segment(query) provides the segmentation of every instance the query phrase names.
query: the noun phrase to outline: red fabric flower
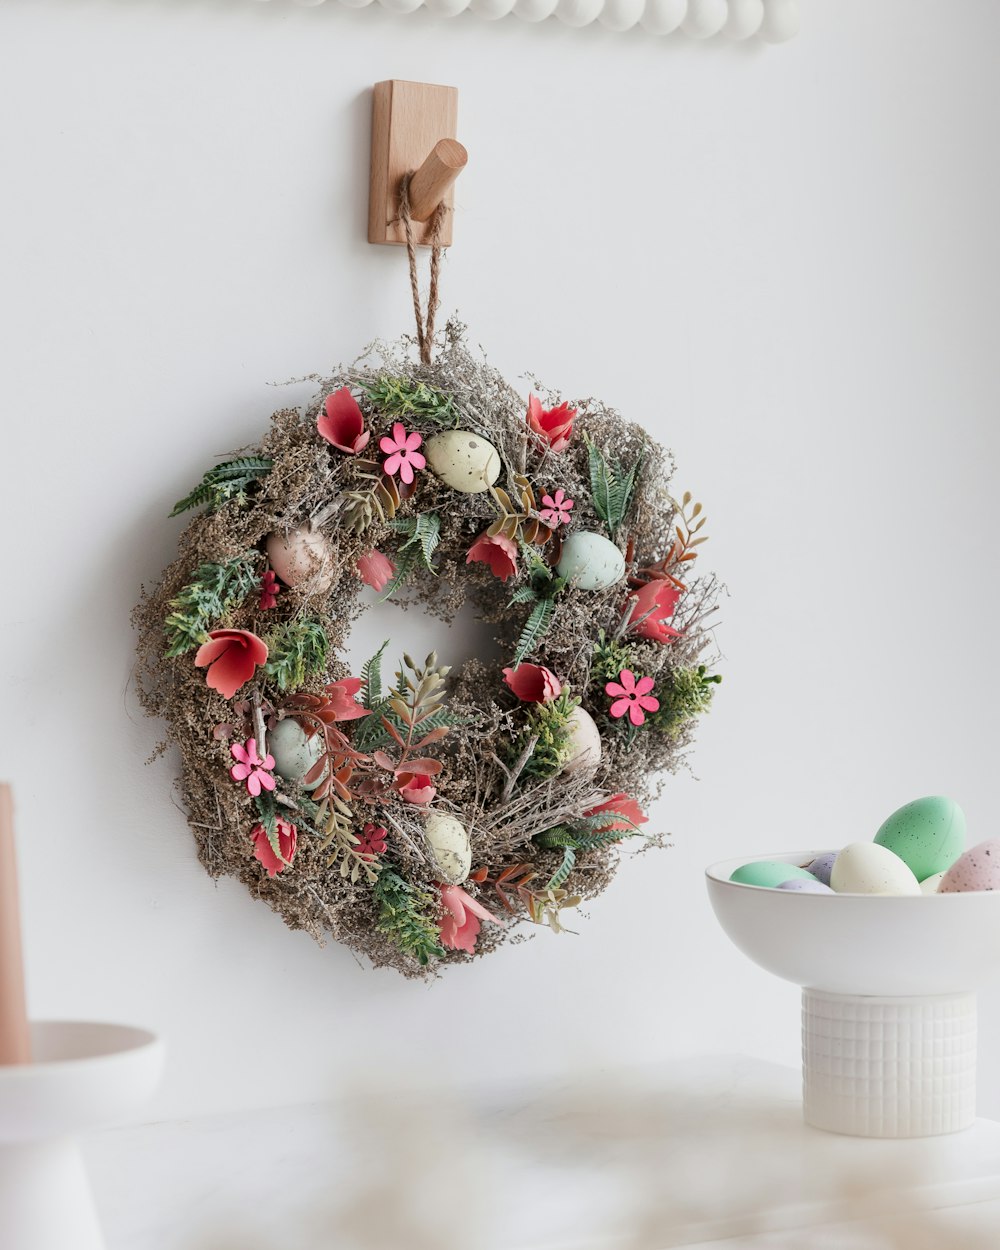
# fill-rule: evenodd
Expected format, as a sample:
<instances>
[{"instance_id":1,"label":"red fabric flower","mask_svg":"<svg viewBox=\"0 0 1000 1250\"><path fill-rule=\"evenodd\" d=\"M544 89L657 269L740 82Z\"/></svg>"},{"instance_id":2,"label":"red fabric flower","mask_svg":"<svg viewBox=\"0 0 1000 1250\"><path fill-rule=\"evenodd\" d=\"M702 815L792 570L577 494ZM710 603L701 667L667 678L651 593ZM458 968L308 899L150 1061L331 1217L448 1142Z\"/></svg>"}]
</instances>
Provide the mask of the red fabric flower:
<instances>
[{"instance_id":1,"label":"red fabric flower","mask_svg":"<svg viewBox=\"0 0 1000 1250\"><path fill-rule=\"evenodd\" d=\"M562 488L556 490L555 495L544 494L542 498L543 508L539 513L539 519L552 529L569 522L570 518L570 511L574 506L574 500L567 498Z\"/></svg>"},{"instance_id":2,"label":"red fabric flower","mask_svg":"<svg viewBox=\"0 0 1000 1250\"><path fill-rule=\"evenodd\" d=\"M230 770L231 777L237 781L245 781L248 792L255 797L260 795L262 788L272 792L277 784L271 773L275 764L274 758L269 754L262 758L258 755L256 740L251 737L245 744L233 743L230 748L231 754L238 761Z\"/></svg>"},{"instance_id":3,"label":"red fabric flower","mask_svg":"<svg viewBox=\"0 0 1000 1250\"><path fill-rule=\"evenodd\" d=\"M418 805L422 805L430 803L436 795L436 788L432 783L432 778L425 774L402 771L396 773L394 784L399 795L407 802Z\"/></svg>"},{"instance_id":4,"label":"red fabric flower","mask_svg":"<svg viewBox=\"0 0 1000 1250\"><path fill-rule=\"evenodd\" d=\"M637 602L634 607L629 632L664 644L679 636L681 632L664 623L672 616L682 593L666 579L657 579L646 583L636 592Z\"/></svg>"},{"instance_id":5,"label":"red fabric flower","mask_svg":"<svg viewBox=\"0 0 1000 1250\"><path fill-rule=\"evenodd\" d=\"M393 477L398 472L402 482L408 484L414 482L414 470L422 470L426 465L426 458L417 450L423 442L421 435L415 432L407 433L403 424L396 422L392 428L392 437L384 436L380 441L380 449L388 455L382 466L385 473Z\"/></svg>"},{"instance_id":6,"label":"red fabric flower","mask_svg":"<svg viewBox=\"0 0 1000 1250\"><path fill-rule=\"evenodd\" d=\"M363 683L362 679L350 677L330 684L325 687L326 692L330 697L329 702L332 706L334 720L341 721L356 719L369 715L369 711L356 701L355 697L360 690Z\"/></svg>"},{"instance_id":7,"label":"red fabric flower","mask_svg":"<svg viewBox=\"0 0 1000 1250\"><path fill-rule=\"evenodd\" d=\"M269 877L274 877L286 867L290 866L295 856L297 839L297 828L279 817L276 823L280 857L275 852L268 838L265 827L261 824L254 825L251 835L254 845L254 856L266 869Z\"/></svg>"},{"instance_id":8,"label":"red fabric flower","mask_svg":"<svg viewBox=\"0 0 1000 1250\"><path fill-rule=\"evenodd\" d=\"M361 857L370 862L385 852L387 845L386 841L387 831L384 827L378 826L371 822L367 822L364 826L354 849Z\"/></svg>"},{"instance_id":9,"label":"red fabric flower","mask_svg":"<svg viewBox=\"0 0 1000 1250\"><path fill-rule=\"evenodd\" d=\"M556 407L548 410L544 409L538 397L531 394L526 419L530 428L550 445L552 452L561 452L568 444L573 432L573 423L578 411L564 402Z\"/></svg>"},{"instance_id":10,"label":"red fabric flower","mask_svg":"<svg viewBox=\"0 0 1000 1250\"><path fill-rule=\"evenodd\" d=\"M615 831L626 831L641 824L647 823L648 819L639 806L636 800L622 793L616 793L605 801L583 813L584 817L594 817L606 812L616 814L609 817L607 824L593 827L591 833L603 833Z\"/></svg>"},{"instance_id":11,"label":"red fabric flower","mask_svg":"<svg viewBox=\"0 0 1000 1250\"><path fill-rule=\"evenodd\" d=\"M357 568L359 575L364 582L375 590L381 592L395 573L395 567L391 560L379 551L373 549L362 554L357 561Z\"/></svg>"},{"instance_id":12,"label":"red fabric flower","mask_svg":"<svg viewBox=\"0 0 1000 1250\"><path fill-rule=\"evenodd\" d=\"M440 922L440 937L445 948L473 952L481 926L481 921L497 924L502 923L458 885L442 885L441 898L445 913Z\"/></svg>"},{"instance_id":13,"label":"red fabric flower","mask_svg":"<svg viewBox=\"0 0 1000 1250\"><path fill-rule=\"evenodd\" d=\"M516 696L522 701L538 703L550 702L560 695L562 688L558 678L546 667L524 662L513 668L503 668L504 680Z\"/></svg>"},{"instance_id":14,"label":"red fabric flower","mask_svg":"<svg viewBox=\"0 0 1000 1250\"><path fill-rule=\"evenodd\" d=\"M365 448L370 438L370 432L365 430L363 415L349 387L345 386L326 397L323 410L317 419L317 430L322 437L340 450L348 454L356 454Z\"/></svg>"},{"instance_id":15,"label":"red fabric flower","mask_svg":"<svg viewBox=\"0 0 1000 1250\"><path fill-rule=\"evenodd\" d=\"M613 700L610 707L610 715L615 718L621 718L627 713L633 725L640 726L645 723L645 711L656 712L659 708L659 701L649 693L654 689L654 679L648 676L643 676L637 679L630 670L626 669L619 673L619 683L608 682L605 687L606 692Z\"/></svg>"},{"instance_id":16,"label":"red fabric flower","mask_svg":"<svg viewBox=\"0 0 1000 1250\"><path fill-rule=\"evenodd\" d=\"M264 574L262 579L259 606L261 610L268 610L275 607L280 589L277 576L273 570L269 569Z\"/></svg>"},{"instance_id":17,"label":"red fabric flower","mask_svg":"<svg viewBox=\"0 0 1000 1250\"><path fill-rule=\"evenodd\" d=\"M504 582L517 572L517 546L512 540L502 535L492 536L484 532L476 540L468 552L466 563L481 562L487 564L494 575Z\"/></svg>"},{"instance_id":18,"label":"red fabric flower","mask_svg":"<svg viewBox=\"0 0 1000 1250\"><path fill-rule=\"evenodd\" d=\"M217 630L209 634L209 641L201 646L195 656L195 665L200 667L209 666L206 680L209 687L217 690L225 698L230 699L249 680L253 677L256 667L265 663L268 656L268 646L252 632L239 630Z\"/></svg>"}]
</instances>

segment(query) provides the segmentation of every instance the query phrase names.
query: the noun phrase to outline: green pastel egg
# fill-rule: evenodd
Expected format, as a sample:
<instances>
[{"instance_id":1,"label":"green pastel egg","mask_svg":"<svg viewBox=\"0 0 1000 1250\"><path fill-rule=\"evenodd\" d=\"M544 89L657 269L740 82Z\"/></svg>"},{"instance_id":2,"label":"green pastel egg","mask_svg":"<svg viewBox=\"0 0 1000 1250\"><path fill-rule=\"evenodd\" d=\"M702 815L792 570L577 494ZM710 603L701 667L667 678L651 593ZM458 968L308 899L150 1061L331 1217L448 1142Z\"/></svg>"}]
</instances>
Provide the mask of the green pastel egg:
<instances>
[{"instance_id":1,"label":"green pastel egg","mask_svg":"<svg viewBox=\"0 0 1000 1250\"><path fill-rule=\"evenodd\" d=\"M942 796L928 796L905 804L886 819L875 836L876 843L890 850L906 863L919 881L946 870L959 858L965 848L966 824L963 811L953 800Z\"/></svg>"},{"instance_id":2,"label":"green pastel egg","mask_svg":"<svg viewBox=\"0 0 1000 1250\"><path fill-rule=\"evenodd\" d=\"M748 863L735 870L730 877L730 881L738 883L768 888L776 888L784 882L792 879L801 878L815 880L805 869L783 862L762 860Z\"/></svg>"}]
</instances>

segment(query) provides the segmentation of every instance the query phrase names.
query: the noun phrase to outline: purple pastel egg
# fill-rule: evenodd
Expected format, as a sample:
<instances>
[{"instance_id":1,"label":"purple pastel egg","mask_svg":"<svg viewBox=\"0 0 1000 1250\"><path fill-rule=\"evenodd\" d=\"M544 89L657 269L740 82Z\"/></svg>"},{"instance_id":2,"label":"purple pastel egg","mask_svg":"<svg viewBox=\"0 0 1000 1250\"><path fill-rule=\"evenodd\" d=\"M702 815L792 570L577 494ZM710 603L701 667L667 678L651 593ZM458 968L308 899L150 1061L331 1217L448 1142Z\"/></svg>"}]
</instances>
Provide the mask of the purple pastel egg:
<instances>
[{"instance_id":1,"label":"purple pastel egg","mask_svg":"<svg viewBox=\"0 0 1000 1250\"><path fill-rule=\"evenodd\" d=\"M835 851L829 851L818 856L807 866L807 870L824 885L829 886L833 864L839 852Z\"/></svg>"},{"instance_id":2,"label":"purple pastel egg","mask_svg":"<svg viewBox=\"0 0 1000 1250\"><path fill-rule=\"evenodd\" d=\"M828 885L817 879L801 878L792 878L778 885L777 889L800 892L821 893L834 893Z\"/></svg>"}]
</instances>

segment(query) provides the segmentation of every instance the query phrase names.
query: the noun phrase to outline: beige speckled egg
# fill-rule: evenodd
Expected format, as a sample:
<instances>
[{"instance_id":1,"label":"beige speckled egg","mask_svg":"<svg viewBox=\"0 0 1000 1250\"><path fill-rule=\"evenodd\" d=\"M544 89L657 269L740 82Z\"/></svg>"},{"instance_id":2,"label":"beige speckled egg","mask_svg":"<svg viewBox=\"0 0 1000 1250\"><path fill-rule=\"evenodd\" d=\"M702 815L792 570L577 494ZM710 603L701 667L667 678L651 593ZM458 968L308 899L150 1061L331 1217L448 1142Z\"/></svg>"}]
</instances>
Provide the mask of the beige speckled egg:
<instances>
[{"instance_id":1,"label":"beige speckled egg","mask_svg":"<svg viewBox=\"0 0 1000 1250\"><path fill-rule=\"evenodd\" d=\"M562 769L562 774L569 775L595 770L600 763L602 752L600 734L597 726L590 714L581 707L576 707L570 714L568 721L571 738L570 754Z\"/></svg>"},{"instance_id":2,"label":"beige speckled egg","mask_svg":"<svg viewBox=\"0 0 1000 1250\"><path fill-rule=\"evenodd\" d=\"M267 734L267 750L275 760L274 771L287 781L300 782L318 760L322 752L322 740L319 734L309 737L295 719L282 719ZM320 783L321 777L309 789Z\"/></svg>"},{"instance_id":3,"label":"beige speckled egg","mask_svg":"<svg viewBox=\"0 0 1000 1250\"><path fill-rule=\"evenodd\" d=\"M941 882L945 874L944 872L940 872L924 879L920 884L921 893L926 894L938 893Z\"/></svg>"},{"instance_id":4,"label":"beige speckled egg","mask_svg":"<svg viewBox=\"0 0 1000 1250\"><path fill-rule=\"evenodd\" d=\"M267 539L266 548L267 556L272 569L285 584L291 587L301 586L316 594L325 594L333 583L335 572L334 552L331 543L321 531L311 529L306 525L290 531L286 534L279 532L272 533Z\"/></svg>"},{"instance_id":5,"label":"beige speckled egg","mask_svg":"<svg viewBox=\"0 0 1000 1250\"><path fill-rule=\"evenodd\" d=\"M451 430L436 434L427 441L426 454L429 466L438 478L451 488L462 493L481 493L487 491L498 479L501 469L501 460L495 447L480 435L464 430Z\"/></svg>"},{"instance_id":6,"label":"beige speckled egg","mask_svg":"<svg viewBox=\"0 0 1000 1250\"><path fill-rule=\"evenodd\" d=\"M581 589L596 591L606 589L621 581L625 573L625 559L619 548L607 538L600 534L588 531L580 531L570 534L564 541L558 565L558 574Z\"/></svg>"},{"instance_id":7,"label":"beige speckled egg","mask_svg":"<svg viewBox=\"0 0 1000 1250\"><path fill-rule=\"evenodd\" d=\"M920 894L920 886L913 872L901 858L883 846L869 842L858 842L847 845L838 855L831 872L830 885L836 893L914 895Z\"/></svg>"},{"instance_id":8,"label":"beige speckled egg","mask_svg":"<svg viewBox=\"0 0 1000 1250\"><path fill-rule=\"evenodd\" d=\"M1000 838L992 838L976 845L959 857L944 875L938 892L942 894L962 892L993 891L1000 890Z\"/></svg>"},{"instance_id":9,"label":"beige speckled egg","mask_svg":"<svg viewBox=\"0 0 1000 1250\"><path fill-rule=\"evenodd\" d=\"M459 820L443 812L430 811L425 819L425 834L431 856L444 883L456 885L466 880L471 868L471 845L468 832Z\"/></svg>"}]
</instances>

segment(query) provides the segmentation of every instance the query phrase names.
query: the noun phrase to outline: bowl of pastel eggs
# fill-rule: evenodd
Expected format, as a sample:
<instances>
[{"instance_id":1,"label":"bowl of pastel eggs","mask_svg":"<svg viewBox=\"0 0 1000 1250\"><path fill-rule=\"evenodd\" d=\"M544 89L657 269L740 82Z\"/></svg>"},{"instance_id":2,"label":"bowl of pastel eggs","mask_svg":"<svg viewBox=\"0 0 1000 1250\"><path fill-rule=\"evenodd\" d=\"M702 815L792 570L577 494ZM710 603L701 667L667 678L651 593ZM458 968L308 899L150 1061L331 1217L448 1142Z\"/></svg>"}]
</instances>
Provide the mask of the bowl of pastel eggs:
<instances>
[{"instance_id":1,"label":"bowl of pastel eggs","mask_svg":"<svg viewBox=\"0 0 1000 1250\"><path fill-rule=\"evenodd\" d=\"M806 850L725 861L711 866L706 874L710 902L725 933L744 954L767 971L803 987L803 1054L806 1121L832 1131L882 1137L920 1136L962 1130L975 1120L976 991L1000 971L1000 836L976 841L967 838L965 816L957 803L940 795L910 801L887 817L871 838L854 840L839 848Z\"/></svg>"}]
</instances>

